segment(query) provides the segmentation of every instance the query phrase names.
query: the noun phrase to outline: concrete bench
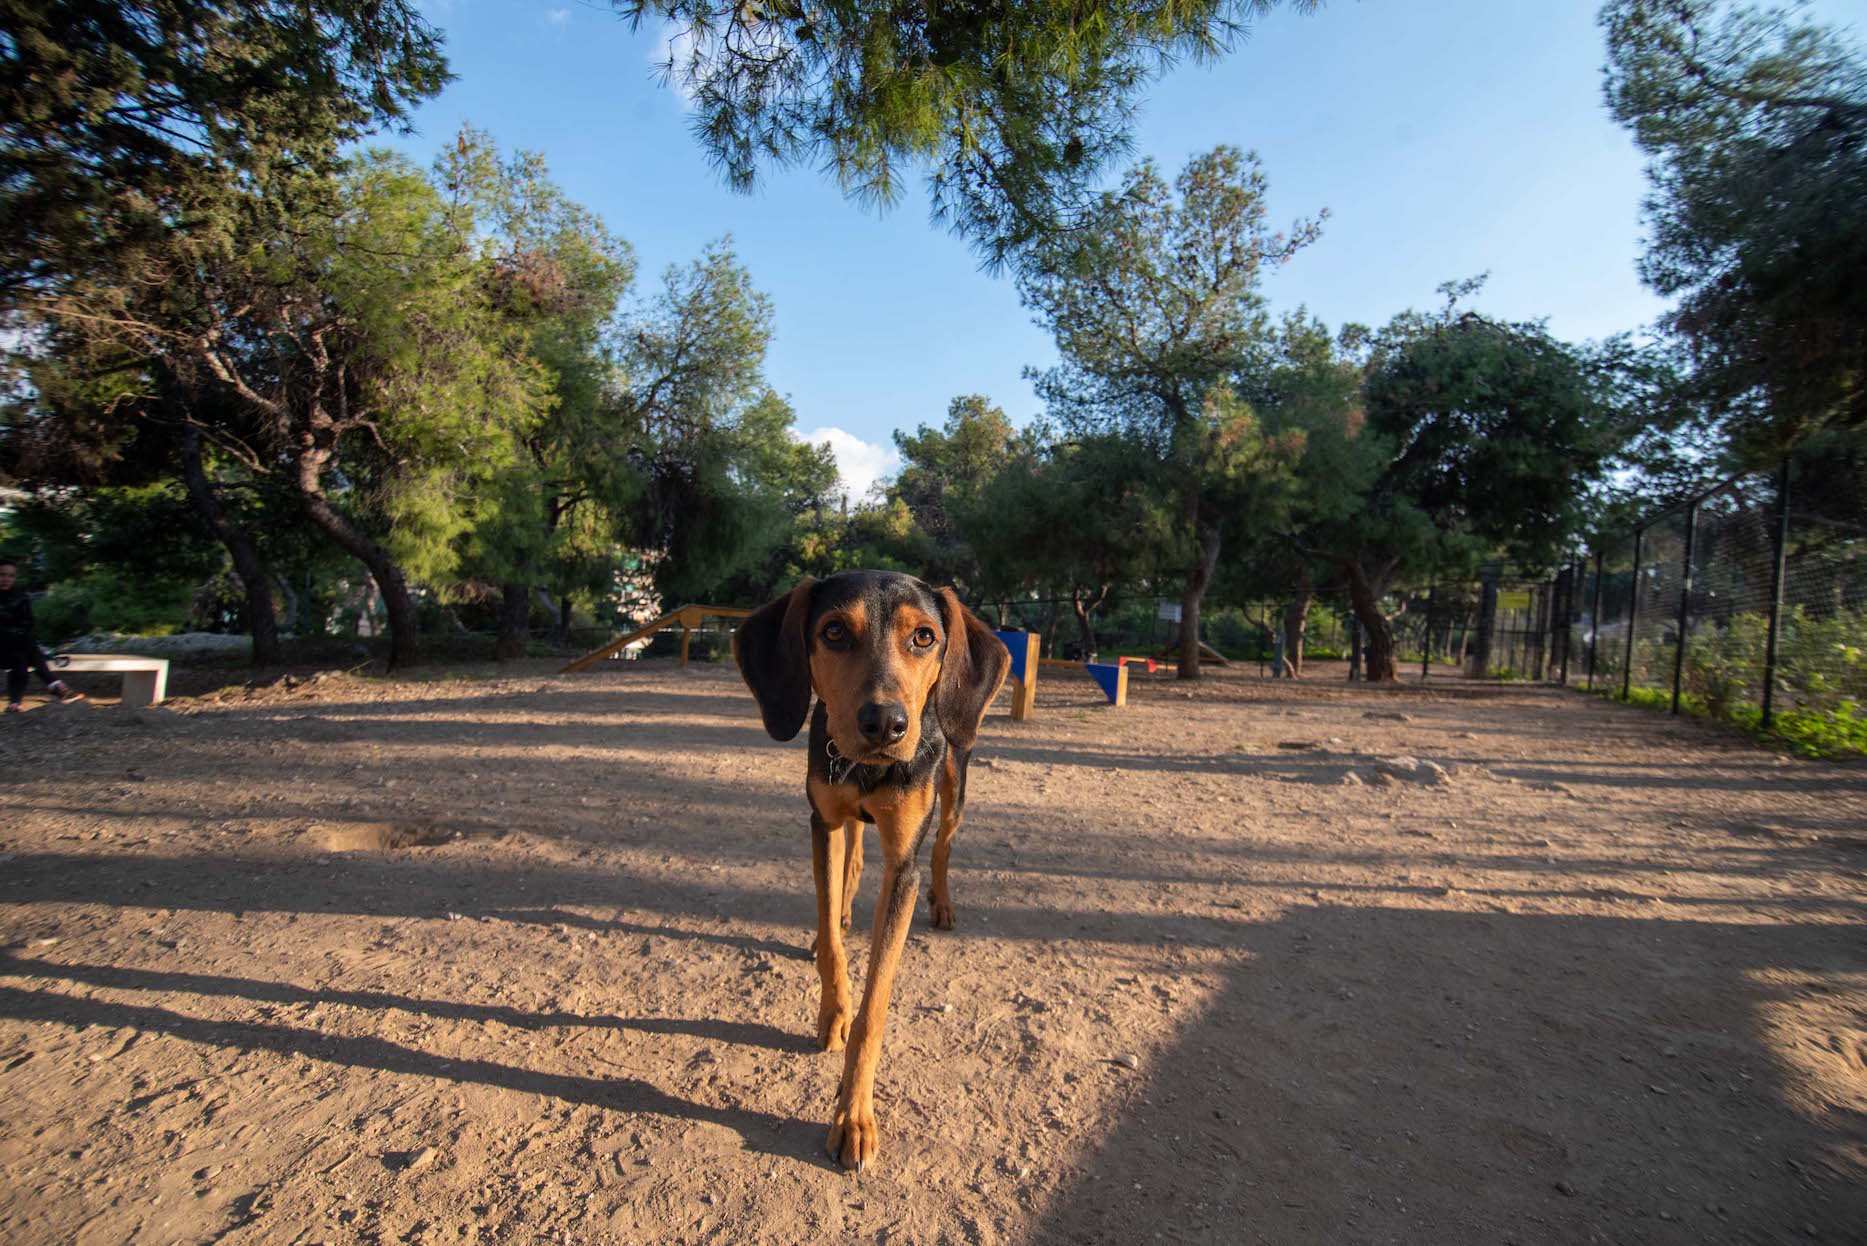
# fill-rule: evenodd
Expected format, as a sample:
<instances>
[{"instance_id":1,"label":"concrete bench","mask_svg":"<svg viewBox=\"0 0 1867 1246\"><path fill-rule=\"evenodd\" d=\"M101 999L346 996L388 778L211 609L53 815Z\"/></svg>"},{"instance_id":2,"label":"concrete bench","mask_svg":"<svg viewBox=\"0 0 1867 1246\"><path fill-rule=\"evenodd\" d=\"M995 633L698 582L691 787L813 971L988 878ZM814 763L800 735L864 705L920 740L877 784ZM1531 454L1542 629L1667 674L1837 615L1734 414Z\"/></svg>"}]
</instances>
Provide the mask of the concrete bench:
<instances>
[{"instance_id":1,"label":"concrete bench","mask_svg":"<svg viewBox=\"0 0 1867 1246\"><path fill-rule=\"evenodd\" d=\"M122 672L121 705L126 708L138 708L162 702L165 696L169 661L165 659L130 655L86 654L54 654L47 661L54 674Z\"/></svg>"}]
</instances>

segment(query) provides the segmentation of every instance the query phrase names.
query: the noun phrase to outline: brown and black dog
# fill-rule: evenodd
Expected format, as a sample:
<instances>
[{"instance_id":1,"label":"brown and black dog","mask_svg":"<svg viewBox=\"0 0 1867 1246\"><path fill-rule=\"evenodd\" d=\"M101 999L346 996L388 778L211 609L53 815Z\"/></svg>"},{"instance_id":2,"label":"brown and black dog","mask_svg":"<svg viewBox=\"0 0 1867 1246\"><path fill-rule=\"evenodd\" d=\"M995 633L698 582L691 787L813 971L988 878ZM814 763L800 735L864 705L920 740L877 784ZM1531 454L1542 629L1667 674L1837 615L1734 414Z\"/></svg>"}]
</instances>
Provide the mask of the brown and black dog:
<instances>
[{"instance_id":1,"label":"brown and black dog","mask_svg":"<svg viewBox=\"0 0 1867 1246\"><path fill-rule=\"evenodd\" d=\"M860 1170L879 1150L873 1093L890 993L919 887L918 852L939 801L941 823L932 856L931 909L937 928L955 924L946 867L963 806L968 762L984 712L1003 683L1011 658L995 635L963 606L951 588L936 591L913 576L857 570L803 583L747 617L734 636L734 655L773 739L794 739L811 709L807 775L818 920L815 955L822 986L817 1037L825 1051L848 1047L827 1150L847 1169ZM884 876L871 937L869 963L861 1009L852 1011L842 934L860 875L864 822L876 825L884 857Z\"/></svg>"}]
</instances>

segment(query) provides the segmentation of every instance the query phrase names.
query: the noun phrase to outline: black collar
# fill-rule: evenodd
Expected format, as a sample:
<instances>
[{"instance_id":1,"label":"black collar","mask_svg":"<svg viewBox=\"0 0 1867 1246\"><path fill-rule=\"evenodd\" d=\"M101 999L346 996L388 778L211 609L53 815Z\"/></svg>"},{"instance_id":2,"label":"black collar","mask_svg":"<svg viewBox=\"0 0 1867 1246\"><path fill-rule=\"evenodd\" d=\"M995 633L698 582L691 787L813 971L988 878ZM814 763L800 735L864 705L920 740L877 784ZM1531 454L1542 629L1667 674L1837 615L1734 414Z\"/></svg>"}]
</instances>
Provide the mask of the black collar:
<instances>
[{"instance_id":1,"label":"black collar","mask_svg":"<svg viewBox=\"0 0 1867 1246\"><path fill-rule=\"evenodd\" d=\"M920 742L912 759L884 764L854 763L836 753L827 727L827 710L820 700L812 716L809 743L809 773L822 777L832 784L850 783L865 795L885 787L915 788L929 781L948 747L930 702L922 716Z\"/></svg>"}]
</instances>

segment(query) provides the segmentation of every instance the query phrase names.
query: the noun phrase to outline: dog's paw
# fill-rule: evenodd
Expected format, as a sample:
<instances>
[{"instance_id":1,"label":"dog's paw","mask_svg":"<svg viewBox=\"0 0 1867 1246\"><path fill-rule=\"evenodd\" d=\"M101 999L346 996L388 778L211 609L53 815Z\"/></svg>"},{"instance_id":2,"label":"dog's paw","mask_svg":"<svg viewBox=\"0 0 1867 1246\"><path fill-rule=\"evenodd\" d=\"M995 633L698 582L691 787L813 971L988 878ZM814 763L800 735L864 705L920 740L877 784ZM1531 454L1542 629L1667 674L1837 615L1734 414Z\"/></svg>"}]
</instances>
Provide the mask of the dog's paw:
<instances>
[{"instance_id":1,"label":"dog's paw","mask_svg":"<svg viewBox=\"0 0 1867 1246\"><path fill-rule=\"evenodd\" d=\"M879 1150L879 1131L872 1104L848 1109L839 1109L827 1139L826 1152L847 1171L859 1172L876 1157Z\"/></svg>"},{"instance_id":2,"label":"dog's paw","mask_svg":"<svg viewBox=\"0 0 1867 1246\"><path fill-rule=\"evenodd\" d=\"M851 1025L853 1013L846 1001L826 1000L820 1007L817 1030L817 1043L823 1051L839 1051L846 1045Z\"/></svg>"},{"instance_id":3,"label":"dog's paw","mask_svg":"<svg viewBox=\"0 0 1867 1246\"><path fill-rule=\"evenodd\" d=\"M942 897L938 892L929 892L929 899L932 924L936 929L949 930L954 928L956 923L955 910L950 898Z\"/></svg>"}]
</instances>

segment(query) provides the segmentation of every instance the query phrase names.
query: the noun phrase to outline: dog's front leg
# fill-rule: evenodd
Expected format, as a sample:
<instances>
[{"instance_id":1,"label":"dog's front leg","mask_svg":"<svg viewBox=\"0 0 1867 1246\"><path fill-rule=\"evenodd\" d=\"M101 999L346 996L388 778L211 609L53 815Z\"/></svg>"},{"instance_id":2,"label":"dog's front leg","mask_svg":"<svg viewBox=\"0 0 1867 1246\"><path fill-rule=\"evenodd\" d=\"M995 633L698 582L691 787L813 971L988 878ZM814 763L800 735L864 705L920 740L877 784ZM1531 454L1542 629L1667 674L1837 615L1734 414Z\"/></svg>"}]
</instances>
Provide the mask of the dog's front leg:
<instances>
[{"instance_id":1,"label":"dog's front leg","mask_svg":"<svg viewBox=\"0 0 1867 1246\"><path fill-rule=\"evenodd\" d=\"M846 931L850 928L852 904L859 888L863 867L864 842L863 823L858 819L852 818L845 823L845 862L841 900L841 927Z\"/></svg>"},{"instance_id":2,"label":"dog's front leg","mask_svg":"<svg viewBox=\"0 0 1867 1246\"><path fill-rule=\"evenodd\" d=\"M884 874L873 927L864 998L853 1025L827 1150L845 1169L860 1170L879 1150L879 1134L873 1103L873 1093L894 977L918 895L920 874L915 860L931 814L933 793L931 783L924 790L903 792L895 808L874 810L884 859Z\"/></svg>"},{"instance_id":3,"label":"dog's front leg","mask_svg":"<svg viewBox=\"0 0 1867 1246\"><path fill-rule=\"evenodd\" d=\"M845 837L842 823L830 823L812 809L812 854L817 903L818 929L815 954L821 985L817 1038L820 1048L831 1052L843 1048L849 1036L852 1012L841 918L843 903L840 894L843 884Z\"/></svg>"},{"instance_id":4,"label":"dog's front leg","mask_svg":"<svg viewBox=\"0 0 1867 1246\"><path fill-rule=\"evenodd\" d=\"M932 881L929 896L932 923L937 929L949 930L955 927L955 913L948 881L948 863L953 840L959 828L962 811L959 771L965 762L965 756L951 750L939 772L937 787L939 807L939 827L932 853Z\"/></svg>"}]
</instances>

